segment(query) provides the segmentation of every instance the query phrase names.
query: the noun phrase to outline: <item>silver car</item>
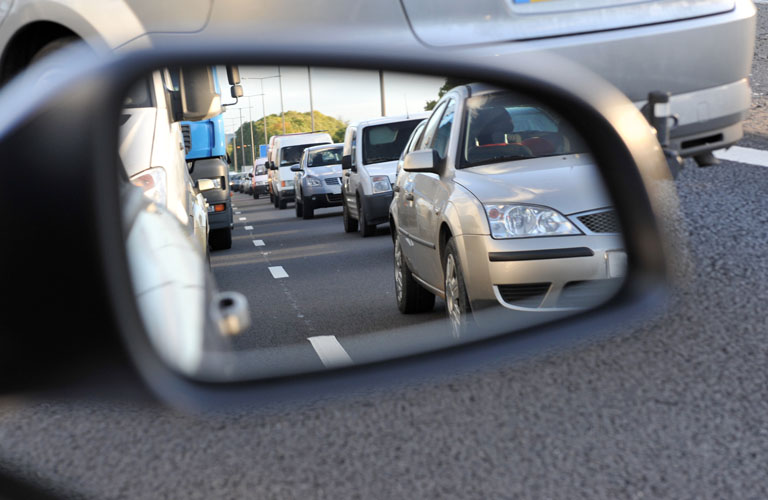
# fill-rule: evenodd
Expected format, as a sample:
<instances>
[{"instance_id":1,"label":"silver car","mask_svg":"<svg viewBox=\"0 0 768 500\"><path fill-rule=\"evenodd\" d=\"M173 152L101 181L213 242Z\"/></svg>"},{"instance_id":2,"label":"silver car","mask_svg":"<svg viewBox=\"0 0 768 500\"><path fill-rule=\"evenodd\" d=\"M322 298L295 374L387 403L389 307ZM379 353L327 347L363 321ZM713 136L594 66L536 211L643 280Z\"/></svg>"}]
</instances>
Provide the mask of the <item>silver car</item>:
<instances>
[{"instance_id":1,"label":"silver car","mask_svg":"<svg viewBox=\"0 0 768 500\"><path fill-rule=\"evenodd\" d=\"M394 241L396 301L402 313L420 312L432 309L436 295L445 299L454 336L464 335L472 312L499 305L518 314L558 313L595 305L599 297L605 297L619 286L627 260L623 242L610 199L592 159L582 145L579 134L543 106L514 94L476 83L451 89L438 103L428 121L416 128L402 156L390 211L390 223Z\"/></svg>"},{"instance_id":2,"label":"silver car","mask_svg":"<svg viewBox=\"0 0 768 500\"><path fill-rule=\"evenodd\" d=\"M333 144L310 147L305 149L299 164L291 168L294 173L294 184L296 191L296 200L295 204L296 216L306 219L314 218L314 209L319 208L342 206L341 184L342 172L341 160L342 156L343 144Z\"/></svg>"}]
</instances>

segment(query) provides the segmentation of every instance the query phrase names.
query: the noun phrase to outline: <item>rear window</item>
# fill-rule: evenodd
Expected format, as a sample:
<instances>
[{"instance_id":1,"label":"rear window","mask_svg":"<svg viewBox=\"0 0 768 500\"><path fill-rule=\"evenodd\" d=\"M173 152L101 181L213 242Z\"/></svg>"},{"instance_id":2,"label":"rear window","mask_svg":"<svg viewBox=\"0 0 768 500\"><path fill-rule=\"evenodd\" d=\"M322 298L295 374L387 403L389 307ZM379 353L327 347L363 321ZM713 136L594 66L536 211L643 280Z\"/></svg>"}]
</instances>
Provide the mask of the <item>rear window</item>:
<instances>
[{"instance_id":1,"label":"rear window","mask_svg":"<svg viewBox=\"0 0 768 500\"><path fill-rule=\"evenodd\" d=\"M366 127L363 132L363 145L362 154L363 164L371 164L385 162L394 160L398 160L416 126L420 123L422 119L416 119L414 120Z\"/></svg>"}]
</instances>

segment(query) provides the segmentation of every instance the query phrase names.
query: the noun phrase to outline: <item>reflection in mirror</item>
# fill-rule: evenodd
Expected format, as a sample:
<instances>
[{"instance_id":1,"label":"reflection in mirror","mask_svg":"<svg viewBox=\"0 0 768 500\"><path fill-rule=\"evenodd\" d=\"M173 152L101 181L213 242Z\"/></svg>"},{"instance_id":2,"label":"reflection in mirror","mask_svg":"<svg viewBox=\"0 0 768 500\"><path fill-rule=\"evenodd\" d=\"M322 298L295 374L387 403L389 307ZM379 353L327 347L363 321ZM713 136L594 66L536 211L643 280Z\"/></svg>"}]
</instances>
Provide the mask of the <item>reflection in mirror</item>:
<instances>
[{"instance_id":1,"label":"reflection in mirror","mask_svg":"<svg viewBox=\"0 0 768 500\"><path fill-rule=\"evenodd\" d=\"M135 84L126 96L120 130L120 158L132 184L125 202L126 233L134 290L149 337L164 360L184 374L201 380L226 381L272 377L373 362L441 349L515 331L594 308L612 296L620 286L628 263L617 218L589 148L578 132L584 124L566 122L557 111L532 96L479 83L430 76L325 68L240 66L244 96L218 116L197 122L175 122L173 93L182 91L174 68L161 68ZM226 67L211 67L217 94L230 93ZM190 71L187 80L212 72ZM341 169L345 158L355 169Z\"/></svg>"}]
</instances>

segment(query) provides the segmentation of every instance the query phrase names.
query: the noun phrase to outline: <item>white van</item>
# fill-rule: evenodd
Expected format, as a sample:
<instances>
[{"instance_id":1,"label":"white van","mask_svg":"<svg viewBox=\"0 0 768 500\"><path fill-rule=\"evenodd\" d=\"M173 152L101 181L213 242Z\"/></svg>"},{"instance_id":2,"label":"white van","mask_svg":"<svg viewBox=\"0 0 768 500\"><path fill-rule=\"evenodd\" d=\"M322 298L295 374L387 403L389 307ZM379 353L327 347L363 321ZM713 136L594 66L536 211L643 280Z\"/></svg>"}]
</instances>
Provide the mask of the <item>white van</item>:
<instances>
[{"instance_id":1,"label":"white van","mask_svg":"<svg viewBox=\"0 0 768 500\"><path fill-rule=\"evenodd\" d=\"M388 222L389 207L393 197L392 186L395 182L397 165L399 158L413 131L420 122L429 116L429 111L405 116L380 118L363 121L348 127L345 134L342 163L344 174L342 178L342 199L344 228L346 232L355 232L359 225L363 238L374 234L377 225Z\"/></svg>"},{"instance_id":2,"label":"white van","mask_svg":"<svg viewBox=\"0 0 768 500\"><path fill-rule=\"evenodd\" d=\"M313 145L332 144L332 137L326 132L310 132L308 133L301 133L273 136L274 141L270 152L271 156L268 166L271 171L271 189L270 196L275 208L284 209L288 203L295 200L295 189L293 183L294 174L291 170L292 166L299 164L304 149Z\"/></svg>"}]
</instances>

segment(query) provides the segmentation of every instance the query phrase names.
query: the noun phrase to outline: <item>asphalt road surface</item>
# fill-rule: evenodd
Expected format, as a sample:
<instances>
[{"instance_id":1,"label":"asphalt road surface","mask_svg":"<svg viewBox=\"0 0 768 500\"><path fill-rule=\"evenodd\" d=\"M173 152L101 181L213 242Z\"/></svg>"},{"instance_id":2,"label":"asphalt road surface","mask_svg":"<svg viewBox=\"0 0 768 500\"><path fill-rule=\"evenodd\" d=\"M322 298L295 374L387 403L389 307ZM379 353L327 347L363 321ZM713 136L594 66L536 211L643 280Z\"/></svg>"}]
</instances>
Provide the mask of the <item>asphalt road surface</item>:
<instances>
[{"instance_id":1,"label":"asphalt road surface","mask_svg":"<svg viewBox=\"0 0 768 500\"><path fill-rule=\"evenodd\" d=\"M579 349L440 383L423 383L379 394L331 401L290 411L204 416L183 415L163 408L94 403L5 401L0 407L0 462L3 467L64 489L75 489L90 498L563 498L567 499L664 498L768 498L768 256L768 167L725 161L718 168L684 168L678 182L682 214L671 223L677 236L688 242L679 246L674 271L678 286L665 311L633 324L616 325L616 337ZM768 151L768 128L746 138L741 145ZM303 272L287 261L282 264L290 276L301 279ZM217 274L228 267L223 257L213 256ZM761 6L761 27L768 12ZM329 214L328 224L342 223Z\"/></svg>"}]
</instances>

